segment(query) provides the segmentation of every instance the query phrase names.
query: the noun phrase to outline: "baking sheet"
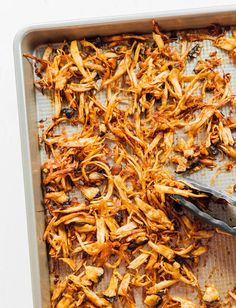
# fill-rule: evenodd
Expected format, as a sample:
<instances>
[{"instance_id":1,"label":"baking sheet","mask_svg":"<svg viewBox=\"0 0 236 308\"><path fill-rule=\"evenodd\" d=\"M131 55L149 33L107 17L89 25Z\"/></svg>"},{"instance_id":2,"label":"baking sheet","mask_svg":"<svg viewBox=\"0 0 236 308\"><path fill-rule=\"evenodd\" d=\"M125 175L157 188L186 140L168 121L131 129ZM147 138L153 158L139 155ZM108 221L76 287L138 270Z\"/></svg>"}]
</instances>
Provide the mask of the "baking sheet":
<instances>
[{"instance_id":1,"label":"baking sheet","mask_svg":"<svg viewBox=\"0 0 236 308\"><path fill-rule=\"evenodd\" d=\"M213 285L219 290L222 301L223 300L228 291L233 289L236 285L236 237L218 234L216 234L208 243L210 248L208 253L200 258L200 264L195 268L195 273L202 289L209 285ZM217 188L223 191L227 189L232 191L232 187L236 182L236 167L233 167L232 172L221 172L216 176L217 171L226 162L222 162L218 162L218 166L213 171L206 168L189 176L196 180L209 185L213 185ZM212 46L212 42L210 41L199 42L202 46L201 55L202 59L208 58L210 52L217 51L218 57L223 58L224 62L219 69L222 73L230 73L232 78L231 81L231 87L236 94L236 65L233 65L226 52L220 50ZM44 95L35 88L35 98L37 110L37 121L44 120L45 128L49 124L50 119L54 113L54 108L48 96ZM197 293L193 293L193 288L184 286L180 284L171 291L176 295L187 297L197 303L198 301ZM187 65L186 74L190 74L199 58L192 61ZM37 47L34 53L37 56L41 56L46 45ZM40 148L40 153L41 163L45 162L46 156L43 148ZM236 209L232 213L232 220L234 220L236 226ZM143 307L143 304L137 301L137 307ZM227 108L222 111L226 113L230 111ZM52 47L57 47L59 44L53 44ZM43 130L39 128L39 136ZM106 284L106 276L102 283ZM222 304L222 307L227 307L226 304ZM198 42L194 42L193 46L197 43ZM79 129L75 127L73 130Z\"/></svg>"}]
</instances>

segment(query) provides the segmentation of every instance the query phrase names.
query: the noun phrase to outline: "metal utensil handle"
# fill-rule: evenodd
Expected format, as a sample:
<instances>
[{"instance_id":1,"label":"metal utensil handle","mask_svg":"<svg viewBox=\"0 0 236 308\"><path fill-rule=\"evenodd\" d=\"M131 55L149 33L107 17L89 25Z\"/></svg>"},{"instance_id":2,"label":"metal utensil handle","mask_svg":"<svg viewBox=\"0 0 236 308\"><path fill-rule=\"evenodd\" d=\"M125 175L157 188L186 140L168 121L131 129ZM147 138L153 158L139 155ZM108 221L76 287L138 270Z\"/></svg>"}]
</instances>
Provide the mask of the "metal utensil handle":
<instances>
[{"instance_id":1,"label":"metal utensil handle","mask_svg":"<svg viewBox=\"0 0 236 308\"><path fill-rule=\"evenodd\" d=\"M202 219L208 223L213 226L221 229L224 231L233 235L236 235L236 227L232 227L223 221L215 218L205 212L202 211L196 206L192 203L188 201L182 197L178 195L175 195L171 196L172 199L186 208L192 212L197 216Z\"/></svg>"},{"instance_id":2,"label":"metal utensil handle","mask_svg":"<svg viewBox=\"0 0 236 308\"><path fill-rule=\"evenodd\" d=\"M188 185L189 183L189 186L198 190L202 192L208 193L215 197L217 199L221 199L225 200L233 206L236 207L236 200L232 198L228 195L227 194L205 184L203 184L194 180L190 178L176 178L180 181Z\"/></svg>"}]
</instances>

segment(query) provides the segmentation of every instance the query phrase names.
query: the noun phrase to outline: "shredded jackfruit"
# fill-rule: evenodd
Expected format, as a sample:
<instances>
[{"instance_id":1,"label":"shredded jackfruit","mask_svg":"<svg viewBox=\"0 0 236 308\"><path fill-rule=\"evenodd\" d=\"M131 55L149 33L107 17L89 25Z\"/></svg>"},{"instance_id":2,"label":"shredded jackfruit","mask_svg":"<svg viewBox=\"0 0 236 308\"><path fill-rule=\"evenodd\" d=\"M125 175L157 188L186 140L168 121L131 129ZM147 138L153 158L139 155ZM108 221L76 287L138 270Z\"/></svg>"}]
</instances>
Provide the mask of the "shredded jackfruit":
<instances>
[{"instance_id":1,"label":"shredded jackfruit","mask_svg":"<svg viewBox=\"0 0 236 308\"><path fill-rule=\"evenodd\" d=\"M44 203L47 214L47 224L44 236L52 260L66 266L67 274L64 278L54 267L54 274L60 277L52 285L52 307L112 307L115 301L127 307L135 307L134 288L142 287L145 305L154 307L163 302L163 307L197 307L190 300L170 296L169 289L180 282L201 291L190 265L209 250L200 240L212 238L214 231L203 229L184 213L180 214L174 210L174 202L169 196L176 194L189 198L201 198L205 196L195 192L174 177L169 170L170 165L175 166L177 174L216 166L212 149L217 149L232 158L236 158L235 142L232 133L236 122L219 112L226 105L235 106L234 96L230 87L230 75L221 73L218 69L222 62L215 53L210 54L208 59L202 60L200 46L192 45L192 41L208 39L217 47L236 55L236 41L234 37L226 38L216 27L210 32L182 34L177 47L171 46L171 37L159 31L157 24L153 22L153 33L145 35L126 34L64 43L57 49L47 47L41 59L31 55L24 56L35 61L37 78L35 86L51 96L55 110L49 126L45 128L41 138L47 157L42 166L42 179L44 194ZM219 299L216 291L208 287L202 299L209 302ZM187 62L197 57L198 61L192 74L185 74ZM103 289L99 288L100 281L105 273L111 278ZM204 134L205 138L199 143L198 136ZM180 129L185 137L176 136ZM83 197L83 201L75 197L77 193ZM64 127L74 128L72 134ZM105 99L101 98L101 93L105 94Z\"/></svg>"}]
</instances>

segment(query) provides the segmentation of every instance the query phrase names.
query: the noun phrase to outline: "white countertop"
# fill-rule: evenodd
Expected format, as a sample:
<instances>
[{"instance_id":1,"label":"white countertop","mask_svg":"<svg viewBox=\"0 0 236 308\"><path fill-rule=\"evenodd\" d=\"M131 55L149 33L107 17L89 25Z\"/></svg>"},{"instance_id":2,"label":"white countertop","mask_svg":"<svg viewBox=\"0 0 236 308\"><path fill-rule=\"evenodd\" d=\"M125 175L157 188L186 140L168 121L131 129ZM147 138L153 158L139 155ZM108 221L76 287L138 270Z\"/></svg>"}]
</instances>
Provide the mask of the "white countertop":
<instances>
[{"instance_id":1,"label":"white countertop","mask_svg":"<svg viewBox=\"0 0 236 308\"><path fill-rule=\"evenodd\" d=\"M158 0L89 0L85 1L79 0L22 0L20 1L14 0L1 1L0 18L1 29L0 58L0 87L1 91L0 106L1 104L0 112L1 116L0 125L0 189L1 195L0 250L0 307L5 308L21 307L28 308L33 307L32 301L27 232L22 168L21 163L21 154L15 84L13 54L13 39L16 32L24 26L36 23L68 20L92 17L130 14L137 13L201 7L220 6L231 4L236 4L236 0L183 0L168 0L164 1Z\"/></svg>"}]
</instances>

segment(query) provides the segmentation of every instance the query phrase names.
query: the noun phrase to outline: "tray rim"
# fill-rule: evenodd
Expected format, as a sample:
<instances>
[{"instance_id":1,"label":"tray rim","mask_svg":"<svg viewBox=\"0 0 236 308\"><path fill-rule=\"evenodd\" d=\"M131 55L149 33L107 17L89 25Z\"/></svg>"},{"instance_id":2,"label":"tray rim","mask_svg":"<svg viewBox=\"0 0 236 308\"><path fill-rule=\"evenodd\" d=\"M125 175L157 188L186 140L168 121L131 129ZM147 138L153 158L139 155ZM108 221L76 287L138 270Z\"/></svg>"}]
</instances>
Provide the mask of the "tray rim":
<instances>
[{"instance_id":1,"label":"tray rim","mask_svg":"<svg viewBox=\"0 0 236 308\"><path fill-rule=\"evenodd\" d=\"M13 42L13 46L14 54L17 54L17 49L26 35L30 33L35 31L50 30L55 30L59 28L68 28L85 25L89 25L93 26L97 24L110 24L114 23L123 22L136 21L144 19L158 19L180 17L189 17L194 16L194 17L206 15L210 14L227 13L231 14L236 12L236 4L232 4L228 5L222 6L219 5L215 6L211 6L200 8L171 10L140 13L134 14L94 17L69 20L48 22L44 22L27 25L20 29L15 35Z\"/></svg>"}]
</instances>

